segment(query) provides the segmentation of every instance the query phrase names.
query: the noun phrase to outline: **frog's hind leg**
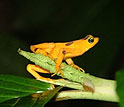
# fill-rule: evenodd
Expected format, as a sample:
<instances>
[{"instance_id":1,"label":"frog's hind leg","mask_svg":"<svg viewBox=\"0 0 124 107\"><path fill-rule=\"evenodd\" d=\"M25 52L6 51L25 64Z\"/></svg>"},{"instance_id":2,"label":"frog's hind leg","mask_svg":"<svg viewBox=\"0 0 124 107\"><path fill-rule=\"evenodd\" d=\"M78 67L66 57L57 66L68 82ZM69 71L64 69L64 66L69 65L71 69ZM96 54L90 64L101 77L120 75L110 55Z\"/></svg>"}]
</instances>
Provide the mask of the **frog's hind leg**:
<instances>
[{"instance_id":1,"label":"frog's hind leg","mask_svg":"<svg viewBox=\"0 0 124 107\"><path fill-rule=\"evenodd\" d=\"M49 43L43 43L35 45L31 45L30 48L34 53L35 53L37 49L42 49L40 50L49 49L53 49L55 47L55 43L51 43L53 42Z\"/></svg>"},{"instance_id":2,"label":"frog's hind leg","mask_svg":"<svg viewBox=\"0 0 124 107\"><path fill-rule=\"evenodd\" d=\"M80 71L81 71L85 72L84 69L83 69L80 67L74 64L73 60L70 58L69 58L65 60L67 63Z\"/></svg>"},{"instance_id":3,"label":"frog's hind leg","mask_svg":"<svg viewBox=\"0 0 124 107\"><path fill-rule=\"evenodd\" d=\"M30 64L28 64L27 67L27 71L31 74L38 80L41 80L39 79L44 80L55 82L53 79L47 78L41 76L36 72L45 73L50 73L50 72L36 65Z\"/></svg>"},{"instance_id":4,"label":"frog's hind leg","mask_svg":"<svg viewBox=\"0 0 124 107\"><path fill-rule=\"evenodd\" d=\"M30 48L32 52L36 53L40 53L51 58L53 61L54 59L50 54L55 47L55 43L40 43L42 44L35 45L31 45Z\"/></svg>"}]
</instances>

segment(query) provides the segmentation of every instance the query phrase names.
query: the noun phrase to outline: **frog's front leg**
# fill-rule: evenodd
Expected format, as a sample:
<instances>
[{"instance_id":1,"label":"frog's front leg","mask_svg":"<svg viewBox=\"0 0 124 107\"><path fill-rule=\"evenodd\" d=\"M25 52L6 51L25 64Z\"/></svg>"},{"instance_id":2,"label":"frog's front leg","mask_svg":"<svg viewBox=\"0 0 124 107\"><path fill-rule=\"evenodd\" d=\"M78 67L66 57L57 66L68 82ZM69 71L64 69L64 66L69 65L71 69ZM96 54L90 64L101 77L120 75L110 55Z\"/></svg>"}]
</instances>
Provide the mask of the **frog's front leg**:
<instances>
[{"instance_id":1,"label":"frog's front leg","mask_svg":"<svg viewBox=\"0 0 124 107\"><path fill-rule=\"evenodd\" d=\"M74 64L73 60L70 58L64 60L67 62L67 63L80 71L86 72L83 70L85 69L83 69L80 67Z\"/></svg>"},{"instance_id":2,"label":"frog's front leg","mask_svg":"<svg viewBox=\"0 0 124 107\"><path fill-rule=\"evenodd\" d=\"M60 66L64 58L64 56L66 52L64 49L60 49L59 52L58 57L57 55L56 66L56 71L52 76L56 75L59 71L64 78L64 75L61 69L60 70L61 66Z\"/></svg>"},{"instance_id":3,"label":"frog's front leg","mask_svg":"<svg viewBox=\"0 0 124 107\"><path fill-rule=\"evenodd\" d=\"M36 65L30 64L28 64L27 67L27 71L31 74L38 80L41 80L39 79L43 80L52 81L53 82L54 81L55 82L53 79L47 78L41 76L36 72L45 73L50 73L50 72Z\"/></svg>"}]
</instances>

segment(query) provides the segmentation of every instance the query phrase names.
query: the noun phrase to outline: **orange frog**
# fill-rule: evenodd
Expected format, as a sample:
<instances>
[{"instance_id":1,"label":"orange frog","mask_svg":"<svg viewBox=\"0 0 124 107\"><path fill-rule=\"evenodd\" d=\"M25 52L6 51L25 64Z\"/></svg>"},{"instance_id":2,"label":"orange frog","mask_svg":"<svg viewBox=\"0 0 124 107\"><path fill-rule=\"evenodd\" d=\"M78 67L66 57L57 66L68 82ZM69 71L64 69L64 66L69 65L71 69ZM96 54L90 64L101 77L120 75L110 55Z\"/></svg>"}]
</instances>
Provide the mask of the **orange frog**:
<instances>
[{"instance_id":1,"label":"orange frog","mask_svg":"<svg viewBox=\"0 0 124 107\"><path fill-rule=\"evenodd\" d=\"M62 61L65 60L66 62L79 70L84 71L83 69L74 64L73 60L71 58L82 55L83 54L95 45L96 45L99 40L99 38L98 37L94 37L91 35L87 35L87 36L81 39L69 42L59 43L53 43L55 42L47 43L43 43L36 45L31 45L30 49L35 53L40 53L46 56L48 56L53 60L55 60L56 64L56 71L52 76L56 75L59 71L63 77L64 76L62 71L60 70ZM48 73L50 72L36 65L29 64L27 67L27 70L37 79L43 79L47 80L50 78L45 78L39 75L37 72Z\"/></svg>"}]
</instances>

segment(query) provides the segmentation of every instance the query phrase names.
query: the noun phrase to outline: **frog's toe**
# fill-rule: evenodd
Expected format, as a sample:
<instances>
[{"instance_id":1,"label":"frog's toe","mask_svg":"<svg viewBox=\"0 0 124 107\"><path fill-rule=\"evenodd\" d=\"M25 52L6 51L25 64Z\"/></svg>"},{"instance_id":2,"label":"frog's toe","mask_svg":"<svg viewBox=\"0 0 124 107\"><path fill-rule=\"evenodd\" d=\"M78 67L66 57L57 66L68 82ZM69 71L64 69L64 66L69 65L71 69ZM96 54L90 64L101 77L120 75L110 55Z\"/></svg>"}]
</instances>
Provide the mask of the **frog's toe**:
<instances>
[{"instance_id":1,"label":"frog's toe","mask_svg":"<svg viewBox=\"0 0 124 107\"><path fill-rule=\"evenodd\" d=\"M85 69L83 69L80 67L74 64L71 64L72 66L80 71L86 72L83 70Z\"/></svg>"}]
</instances>

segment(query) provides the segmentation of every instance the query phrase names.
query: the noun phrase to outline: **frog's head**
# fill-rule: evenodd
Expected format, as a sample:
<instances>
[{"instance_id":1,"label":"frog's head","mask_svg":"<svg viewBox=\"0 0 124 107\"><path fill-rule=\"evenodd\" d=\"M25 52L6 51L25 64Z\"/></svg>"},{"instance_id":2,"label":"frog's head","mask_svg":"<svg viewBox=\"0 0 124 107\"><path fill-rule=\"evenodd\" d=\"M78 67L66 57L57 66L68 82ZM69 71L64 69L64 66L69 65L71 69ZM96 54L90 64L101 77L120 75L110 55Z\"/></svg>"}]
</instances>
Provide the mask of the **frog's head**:
<instances>
[{"instance_id":1,"label":"frog's head","mask_svg":"<svg viewBox=\"0 0 124 107\"><path fill-rule=\"evenodd\" d=\"M98 37L94 37L91 35L87 35L87 36L83 38L84 45L85 49L84 47L86 53L86 51L87 51L91 48L98 43L99 39Z\"/></svg>"}]
</instances>

